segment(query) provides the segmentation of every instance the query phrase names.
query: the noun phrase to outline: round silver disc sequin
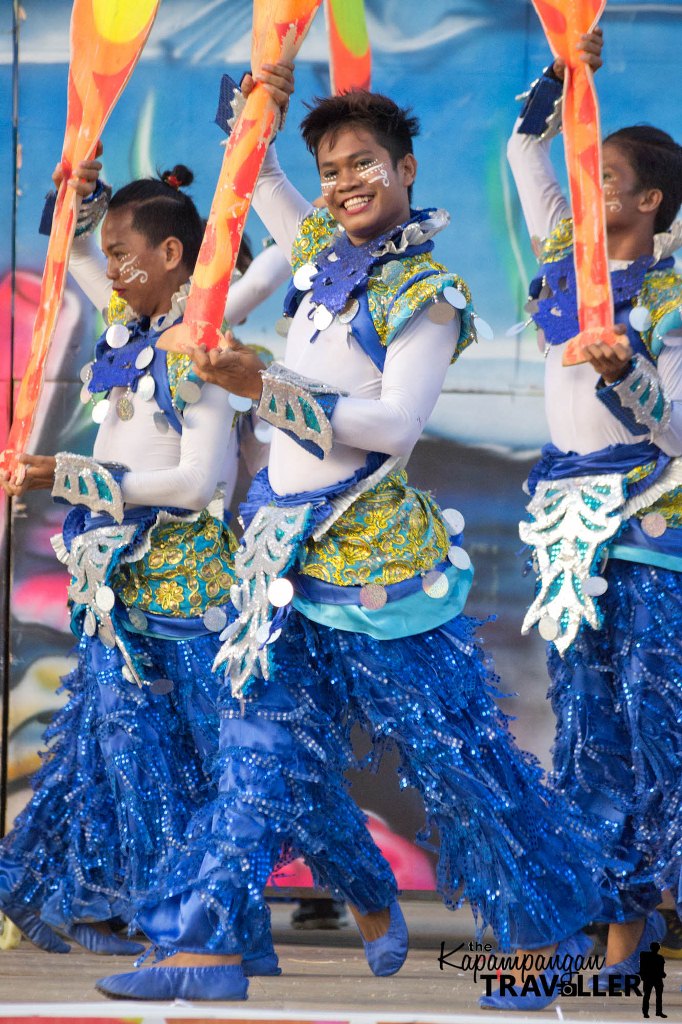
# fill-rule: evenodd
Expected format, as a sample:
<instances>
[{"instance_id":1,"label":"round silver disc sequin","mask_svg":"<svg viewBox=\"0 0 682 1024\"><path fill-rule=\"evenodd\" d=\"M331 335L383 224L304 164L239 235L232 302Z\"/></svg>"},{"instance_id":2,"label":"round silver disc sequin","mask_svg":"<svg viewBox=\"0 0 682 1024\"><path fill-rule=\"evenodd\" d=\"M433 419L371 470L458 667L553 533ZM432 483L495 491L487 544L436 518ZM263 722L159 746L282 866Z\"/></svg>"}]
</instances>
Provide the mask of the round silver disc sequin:
<instances>
[{"instance_id":1,"label":"round silver disc sequin","mask_svg":"<svg viewBox=\"0 0 682 1024\"><path fill-rule=\"evenodd\" d=\"M494 336L494 332L490 324L481 317L477 315L474 315L474 324L477 334L485 340L493 340Z\"/></svg>"},{"instance_id":2,"label":"round silver disc sequin","mask_svg":"<svg viewBox=\"0 0 682 1024\"><path fill-rule=\"evenodd\" d=\"M455 308L459 310L464 309L467 304L466 296L464 294L461 290L453 286L448 286L443 289L442 295L444 299Z\"/></svg>"},{"instance_id":3,"label":"round silver disc sequin","mask_svg":"<svg viewBox=\"0 0 682 1024\"><path fill-rule=\"evenodd\" d=\"M236 412L247 412L251 410L253 403L250 398L230 393L228 399L229 404Z\"/></svg>"},{"instance_id":4,"label":"round silver disc sequin","mask_svg":"<svg viewBox=\"0 0 682 1024\"><path fill-rule=\"evenodd\" d=\"M663 535L667 529L667 523L664 516L659 513L651 512L645 515L641 521L642 531L652 538L657 538Z\"/></svg>"},{"instance_id":5,"label":"round silver disc sequin","mask_svg":"<svg viewBox=\"0 0 682 1024\"><path fill-rule=\"evenodd\" d=\"M80 395L80 399L81 403L85 405L89 403L93 399L93 395L88 388L86 384L81 388Z\"/></svg>"},{"instance_id":6,"label":"round silver disc sequin","mask_svg":"<svg viewBox=\"0 0 682 1024\"><path fill-rule=\"evenodd\" d=\"M220 633L219 640L223 642L229 639L239 631L241 627L241 623L237 620L231 623Z\"/></svg>"},{"instance_id":7,"label":"round silver disc sequin","mask_svg":"<svg viewBox=\"0 0 682 1024\"><path fill-rule=\"evenodd\" d=\"M471 560L469 555L463 548L453 544L448 551L448 558L453 566L463 571L468 570L471 566Z\"/></svg>"},{"instance_id":8,"label":"round silver disc sequin","mask_svg":"<svg viewBox=\"0 0 682 1024\"><path fill-rule=\"evenodd\" d=\"M433 323L444 325L451 321L455 315L455 308L447 302L443 301L434 301L429 306L427 312L428 317Z\"/></svg>"},{"instance_id":9,"label":"round silver disc sequin","mask_svg":"<svg viewBox=\"0 0 682 1024\"><path fill-rule=\"evenodd\" d=\"M233 584L230 588L230 599L232 603L237 610L241 610L242 597L240 589L237 584Z\"/></svg>"},{"instance_id":10,"label":"round silver disc sequin","mask_svg":"<svg viewBox=\"0 0 682 1024\"><path fill-rule=\"evenodd\" d=\"M324 305L318 305L315 310L313 317L313 324L318 331L324 331L331 325L334 319L334 315Z\"/></svg>"},{"instance_id":11,"label":"round silver disc sequin","mask_svg":"<svg viewBox=\"0 0 682 1024\"><path fill-rule=\"evenodd\" d=\"M176 392L183 401L187 404L194 404L200 400L202 391L201 387L195 382L190 380L184 379L177 386Z\"/></svg>"},{"instance_id":12,"label":"round silver disc sequin","mask_svg":"<svg viewBox=\"0 0 682 1024\"><path fill-rule=\"evenodd\" d=\"M224 610L216 606L208 608L204 614L203 619L203 623L208 630L219 633L223 631L227 623L227 616Z\"/></svg>"},{"instance_id":13,"label":"round silver disc sequin","mask_svg":"<svg viewBox=\"0 0 682 1024\"><path fill-rule=\"evenodd\" d=\"M521 321L511 326L505 333L505 337L512 338L510 337L515 337L521 334L529 324L529 321Z\"/></svg>"},{"instance_id":14,"label":"round silver disc sequin","mask_svg":"<svg viewBox=\"0 0 682 1024\"><path fill-rule=\"evenodd\" d=\"M267 596L270 603L276 607L283 607L287 605L292 601L294 594L293 586L289 580L284 577L279 577L271 582L267 591Z\"/></svg>"},{"instance_id":15,"label":"round silver disc sequin","mask_svg":"<svg viewBox=\"0 0 682 1024\"><path fill-rule=\"evenodd\" d=\"M283 631L279 628L273 631L266 642L269 645L275 643Z\"/></svg>"},{"instance_id":16,"label":"round silver disc sequin","mask_svg":"<svg viewBox=\"0 0 682 1024\"><path fill-rule=\"evenodd\" d=\"M135 360L135 366L139 369L145 369L153 361L154 355L154 348L151 346L145 346L138 354Z\"/></svg>"},{"instance_id":17,"label":"round silver disc sequin","mask_svg":"<svg viewBox=\"0 0 682 1024\"><path fill-rule=\"evenodd\" d=\"M338 320L343 324L348 324L353 320L359 311L360 307L358 300L352 297L351 297L338 315Z\"/></svg>"},{"instance_id":18,"label":"round silver disc sequin","mask_svg":"<svg viewBox=\"0 0 682 1024\"><path fill-rule=\"evenodd\" d=\"M271 626L270 622L264 622L257 630L255 636L257 641L260 645L264 645L268 641L270 634Z\"/></svg>"},{"instance_id":19,"label":"round silver disc sequin","mask_svg":"<svg viewBox=\"0 0 682 1024\"><path fill-rule=\"evenodd\" d=\"M431 598L438 599L445 597L449 589L449 582L445 574L437 570L432 570L425 575L422 581L422 586L425 593Z\"/></svg>"},{"instance_id":20,"label":"round silver disc sequin","mask_svg":"<svg viewBox=\"0 0 682 1024\"><path fill-rule=\"evenodd\" d=\"M602 596L608 590L608 583L606 579L600 576L595 576L586 580L583 586L584 593L589 596L596 597Z\"/></svg>"},{"instance_id":21,"label":"round silver disc sequin","mask_svg":"<svg viewBox=\"0 0 682 1024\"><path fill-rule=\"evenodd\" d=\"M367 609L372 611L379 610L385 606L387 602L387 592L384 586L379 584L368 584L363 586L360 590L359 596L360 604Z\"/></svg>"},{"instance_id":22,"label":"round silver disc sequin","mask_svg":"<svg viewBox=\"0 0 682 1024\"><path fill-rule=\"evenodd\" d=\"M94 422L102 425L109 412L111 402L107 399L103 399L93 406L91 415Z\"/></svg>"},{"instance_id":23,"label":"round silver disc sequin","mask_svg":"<svg viewBox=\"0 0 682 1024\"><path fill-rule=\"evenodd\" d=\"M254 428L254 436L259 442L265 444L270 443L274 431L272 426L264 420L258 419Z\"/></svg>"},{"instance_id":24,"label":"round silver disc sequin","mask_svg":"<svg viewBox=\"0 0 682 1024\"><path fill-rule=\"evenodd\" d=\"M165 695L171 692L174 688L174 684L173 680L166 678L160 678L153 681L150 685L151 692L156 695Z\"/></svg>"},{"instance_id":25,"label":"round silver disc sequin","mask_svg":"<svg viewBox=\"0 0 682 1024\"><path fill-rule=\"evenodd\" d=\"M295 287L301 291L308 291L311 287L313 278L317 275L318 270L314 263L307 263L300 267L293 275L293 282Z\"/></svg>"},{"instance_id":26,"label":"round silver disc sequin","mask_svg":"<svg viewBox=\"0 0 682 1024\"><path fill-rule=\"evenodd\" d=\"M103 585L97 588L95 595L95 603L97 604L98 608L105 612L108 612L112 610L115 604L115 595L113 590L107 585Z\"/></svg>"},{"instance_id":27,"label":"round silver disc sequin","mask_svg":"<svg viewBox=\"0 0 682 1024\"><path fill-rule=\"evenodd\" d=\"M290 317L282 316L275 322L275 331L280 336L286 338L289 332L292 320Z\"/></svg>"},{"instance_id":28,"label":"round silver disc sequin","mask_svg":"<svg viewBox=\"0 0 682 1024\"><path fill-rule=\"evenodd\" d=\"M528 479L524 480L521 486L522 492L528 496L530 496L530 491Z\"/></svg>"},{"instance_id":29,"label":"round silver disc sequin","mask_svg":"<svg viewBox=\"0 0 682 1024\"><path fill-rule=\"evenodd\" d=\"M149 374L145 374L138 383L137 389L137 393L143 401L149 402L154 397L156 389L156 384L154 378Z\"/></svg>"},{"instance_id":30,"label":"round silver disc sequin","mask_svg":"<svg viewBox=\"0 0 682 1024\"><path fill-rule=\"evenodd\" d=\"M128 421L132 419L134 415L134 407L132 401L125 394L116 401L116 411L118 418L124 421Z\"/></svg>"},{"instance_id":31,"label":"round silver disc sequin","mask_svg":"<svg viewBox=\"0 0 682 1024\"><path fill-rule=\"evenodd\" d=\"M148 625L148 620L146 615L138 608L131 608L128 612L128 617L131 624L135 629L145 630Z\"/></svg>"},{"instance_id":32,"label":"round silver disc sequin","mask_svg":"<svg viewBox=\"0 0 682 1024\"><path fill-rule=\"evenodd\" d=\"M97 629L97 619L91 609L88 609L84 618L84 630L87 636L91 637L94 636Z\"/></svg>"},{"instance_id":33,"label":"round silver disc sequin","mask_svg":"<svg viewBox=\"0 0 682 1024\"><path fill-rule=\"evenodd\" d=\"M160 411L156 411L153 415L154 424L158 432L164 434L168 432L169 428L169 422L165 414Z\"/></svg>"},{"instance_id":34,"label":"round silver disc sequin","mask_svg":"<svg viewBox=\"0 0 682 1024\"><path fill-rule=\"evenodd\" d=\"M93 374L93 362L88 362L80 369L79 373L79 377L83 384L88 384L92 378Z\"/></svg>"},{"instance_id":35,"label":"round silver disc sequin","mask_svg":"<svg viewBox=\"0 0 682 1024\"><path fill-rule=\"evenodd\" d=\"M442 516L452 536L457 536L463 532L465 525L465 518L459 510L452 508L447 508L442 511Z\"/></svg>"},{"instance_id":36,"label":"round silver disc sequin","mask_svg":"<svg viewBox=\"0 0 682 1024\"><path fill-rule=\"evenodd\" d=\"M555 619L549 615L545 615L540 620L538 626L538 630L543 640L550 641L555 640L559 633L559 626Z\"/></svg>"},{"instance_id":37,"label":"round silver disc sequin","mask_svg":"<svg viewBox=\"0 0 682 1024\"><path fill-rule=\"evenodd\" d=\"M116 323L110 326L107 330L105 336L106 341L109 346L114 349L118 349L124 347L128 341L130 335L128 329L124 324Z\"/></svg>"},{"instance_id":38,"label":"round silver disc sequin","mask_svg":"<svg viewBox=\"0 0 682 1024\"><path fill-rule=\"evenodd\" d=\"M647 330L651 325L652 320L650 311L647 307L640 305L635 305L630 312L629 317L630 325L637 331L641 333Z\"/></svg>"}]
</instances>

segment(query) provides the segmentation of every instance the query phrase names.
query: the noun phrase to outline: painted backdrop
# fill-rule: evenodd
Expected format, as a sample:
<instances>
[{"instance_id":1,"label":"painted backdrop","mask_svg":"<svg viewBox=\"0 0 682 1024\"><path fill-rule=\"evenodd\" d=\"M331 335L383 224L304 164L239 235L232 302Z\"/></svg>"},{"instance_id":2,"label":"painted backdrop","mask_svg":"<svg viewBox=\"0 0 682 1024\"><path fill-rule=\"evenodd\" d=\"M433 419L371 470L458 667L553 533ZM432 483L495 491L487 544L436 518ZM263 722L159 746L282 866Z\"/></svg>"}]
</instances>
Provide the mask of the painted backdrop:
<instances>
[{"instance_id":1,"label":"painted backdrop","mask_svg":"<svg viewBox=\"0 0 682 1024\"><path fill-rule=\"evenodd\" d=\"M520 486L545 436L542 396L542 363L531 331L508 337L507 330L520 320L533 262L505 161L505 143L517 110L515 97L550 59L541 31L527 0L433 0L423 6L401 0L367 0L368 27L373 49L374 87L413 107L422 123L415 204L445 206L453 222L437 244L437 256L470 283L479 313L495 328L495 340L480 343L452 369L425 439L414 452L411 469L413 480L434 489L443 505L459 507L467 519L466 544L477 570L469 611L483 619L494 611L498 621L481 628L502 677L502 689L520 693L510 708L518 717L514 726L523 743L546 762L553 729L546 705L543 649L538 637L520 638L519 627L532 588L523 575L516 524L524 506ZM59 156L64 122L70 3L66 0L23 0L18 67L13 67L10 2L0 5L0 351L0 421L6 421L10 378L22 377L46 246L36 229L51 171ZM183 161L195 170L194 198L207 213L222 155L221 134L213 123L220 76L225 70L238 79L249 61L251 4L246 0L164 0L144 55L105 133L105 176L113 186ZM52 555L48 537L58 529L64 512L40 494L16 505L10 531L11 573L3 547L1 607L9 595L9 664L3 663L9 727L9 822L27 797L27 778L36 769L40 734L59 701L59 678L70 666L64 573ZM605 19L606 67L598 76L604 130L648 119L682 139L682 115L677 94L682 3L610 1ZM94 427L79 402L78 368L87 360L101 325L82 294L72 284L66 295L33 446L36 453L90 449ZM328 50L321 16L306 41L297 68L297 89L285 133L277 143L282 163L301 191L313 198L320 190L314 167L295 132L306 99L328 92ZM391 832L411 838L422 819L419 801L385 774L354 780L356 795L363 806L388 820ZM11 112L13 70L18 77L20 160L15 285L11 285L11 183L14 158ZM267 302L240 330L241 339L278 350L281 342L273 330L281 294ZM256 251L266 232L253 214L246 228ZM406 877L408 887L429 884Z\"/></svg>"}]
</instances>

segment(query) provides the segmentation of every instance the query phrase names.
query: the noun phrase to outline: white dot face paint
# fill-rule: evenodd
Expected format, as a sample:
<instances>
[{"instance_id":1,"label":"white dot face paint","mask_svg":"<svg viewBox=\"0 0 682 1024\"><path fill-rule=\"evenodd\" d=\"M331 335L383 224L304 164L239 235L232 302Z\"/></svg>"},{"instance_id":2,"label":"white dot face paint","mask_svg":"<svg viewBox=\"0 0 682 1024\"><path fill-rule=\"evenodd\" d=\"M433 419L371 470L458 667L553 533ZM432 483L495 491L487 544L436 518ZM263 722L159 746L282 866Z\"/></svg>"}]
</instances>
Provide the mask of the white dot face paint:
<instances>
[{"instance_id":1,"label":"white dot face paint","mask_svg":"<svg viewBox=\"0 0 682 1024\"><path fill-rule=\"evenodd\" d=\"M622 202L620 198L621 193L619 189L613 185L605 184L603 190L605 205L607 211L614 213L620 213L623 208Z\"/></svg>"},{"instance_id":2,"label":"white dot face paint","mask_svg":"<svg viewBox=\"0 0 682 1024\"><path fill-rule=\"evenodd\" d=\"M331 193L336 183L336 176L330 179L329 175L325 180L321 180L321 193L323 197L327 198Z\"/></svg>"},{"instance_id":3,"label":"white dot face paint","mask_svg":"<svg viewBox=\"0 0 682 1024\"><path fill-rule=\"evenodd\" d=\"M388 187L390 183L388 171L384 161L375 160L368 166L359 172L359 177L370 184L380 180L384 187Z\"/></svg>"},{"instance_id":4,"label":"white dot face paint","mask_svg":"<svg viewBox=\"0 0 682 1024\"><path fill-rule=\"evenodd\" d=\"M129 284L136 280L141 284L147 283L148 279L148 273L141 267L139 257L126 253L121 258L119 269L119 275L121 279L125 284Z\"/></svg>"}]
</instances>

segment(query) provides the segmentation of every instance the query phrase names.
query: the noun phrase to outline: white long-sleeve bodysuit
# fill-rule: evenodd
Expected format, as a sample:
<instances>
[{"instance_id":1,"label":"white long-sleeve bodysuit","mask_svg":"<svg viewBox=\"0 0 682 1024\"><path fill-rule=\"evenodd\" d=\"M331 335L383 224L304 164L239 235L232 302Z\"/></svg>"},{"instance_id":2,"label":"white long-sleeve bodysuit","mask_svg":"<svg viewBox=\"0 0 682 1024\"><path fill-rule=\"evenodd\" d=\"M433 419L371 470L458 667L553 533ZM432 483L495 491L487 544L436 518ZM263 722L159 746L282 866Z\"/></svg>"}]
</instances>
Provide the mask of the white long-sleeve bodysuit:
<instances>
[{"instance_id":1,"label":"white long-sleeve bodysuit","mask_svg":"<svg viewBox=\"0 0 682 1024\"><path fill-rule=\"evenodd\" d=\"M630 444L643 439L641 434L636 439L596 396L597 373L589 363L568 367L562 366L563 345L547 346L545 380L545 409L552 442L561 450L585 454L619 443ZM529 233L535 244L546 238L562 219L571 216L570 209L557 180L549 153L550 140L538 140L533 136L518 134L515 129L506 149ZM665 394L672 403L672 412L668 428L658 432L651 439L667 454L676 456L682 453L682 333L670 331L656 364ZM611 271L625 268L629 263L621 261L609 261Z\"/></svg>"},{"instance_id":2,"label":"white long-sleeve bodysuit","mask_svg":"<svg viewBox=\"0 0 682 1024\"><path fill-rule=\"evenodd\" d=\"M461 326L458 315L446 325L434 324L423 311L412 317L388 348L383 373L378 370L350 333L350 329L336 320L311 343L315 328L309 317L312 308L310 295L305 295L292 321L287 338L284 365L309 378L324 382L349 395L339 399L332 416L333 448L323 461L315 457L278 429L273 434L269 465L270 484L279 495L322 488L347 478L365 464L368 450L398 456L405 464L436 403L448 365L454 353ZM280 168L273 145L268 151L254 195L253 206L281 249L289 253L302 221L313 211L311 205L295 190Z\"/></svg>"}]
</instances>

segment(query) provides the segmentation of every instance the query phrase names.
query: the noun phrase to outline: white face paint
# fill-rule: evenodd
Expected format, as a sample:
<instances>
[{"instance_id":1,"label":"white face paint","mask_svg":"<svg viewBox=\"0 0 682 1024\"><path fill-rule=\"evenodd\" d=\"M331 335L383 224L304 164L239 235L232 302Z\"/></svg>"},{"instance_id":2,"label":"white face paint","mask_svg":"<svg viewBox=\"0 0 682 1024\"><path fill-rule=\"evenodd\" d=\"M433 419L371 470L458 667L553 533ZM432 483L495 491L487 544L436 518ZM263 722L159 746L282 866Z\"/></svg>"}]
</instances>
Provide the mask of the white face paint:
<instances>
[{"instance_id":1,"label":"white face paint","mask_svg":"<svg viewBox=\"0 0 682 1024\"><path fill-rule=\"evenodd\" d=\"M615 214L621 212L623 208L620 196L620 190L614 186L606 184L603 190L606 210Z\"/></svg>"},{"instance_id":2,"label":"white face paint","mask_svg":"<svg viewBox=\"0 0 682 1024\"><path fill-rule=\"evenodd\" d=\"M327 198L332 191L336 183L336 176L334 175L331 181L329 175L325 181L321 181L321 193L323 197Z\"/></svg>"},{"instance_id":3,"label":"white face paint","mask_svg":"<svg viewBox=\"0 0 682 1024\"><path fill-rule=\"evenodd\" d=\"M389 177L385 162L376 160L359 172L359 176L368 183L373 183L380 180L385 188L389 186Z\"/></svg>"},{"instance_id":4,"label":"white face paint","mask_svg":"<svg viewBox=\"0 0 682 1024\"><path fill-rule=\"evenodd\" d=\"M148 279L148 274L140 265L139 257L125 254L120 264L119 271L120 278L126 285L138 279L141 284L145 284Z\"/></svg>"}]
</instances>

